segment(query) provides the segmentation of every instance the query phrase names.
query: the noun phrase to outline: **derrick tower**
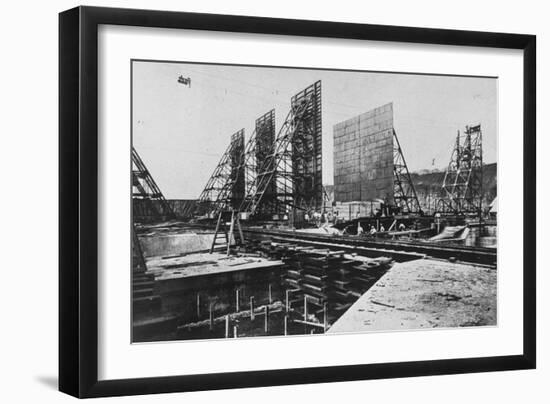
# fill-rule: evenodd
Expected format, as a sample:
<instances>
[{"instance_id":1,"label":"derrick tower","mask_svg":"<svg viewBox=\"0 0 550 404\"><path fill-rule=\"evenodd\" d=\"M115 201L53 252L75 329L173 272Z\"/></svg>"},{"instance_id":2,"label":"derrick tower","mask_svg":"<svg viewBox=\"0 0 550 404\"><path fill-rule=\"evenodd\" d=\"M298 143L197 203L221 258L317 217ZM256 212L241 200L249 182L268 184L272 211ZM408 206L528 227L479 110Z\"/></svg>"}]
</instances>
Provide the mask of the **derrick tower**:
<instances>
[{"instance_id":1,"label":"derrick tower","mask_svg":"<svg viewBox=\"0 0 550 404\"><path fill-rule=\"evenodd\" d=\"M483 178L482 157L482 134L481 125L467 126L462 134L458 130L455 144L447 170L443 181L442 188L445 196L438 201L437 210L439 213L460 215L467 214L475 214L480 216L482 211L482 182Z\"/></svg>"}]
</instances>

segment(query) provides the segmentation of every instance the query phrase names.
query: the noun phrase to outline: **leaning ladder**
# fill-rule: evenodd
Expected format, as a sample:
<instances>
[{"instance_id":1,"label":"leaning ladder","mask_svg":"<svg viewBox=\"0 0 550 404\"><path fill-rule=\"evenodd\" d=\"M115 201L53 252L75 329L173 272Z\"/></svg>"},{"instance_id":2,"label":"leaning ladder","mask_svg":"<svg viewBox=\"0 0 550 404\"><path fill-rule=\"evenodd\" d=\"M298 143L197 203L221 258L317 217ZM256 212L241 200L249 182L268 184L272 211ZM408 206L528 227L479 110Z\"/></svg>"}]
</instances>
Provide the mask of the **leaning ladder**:
<instances>
[{"instance_id":1,"label":"leaning ladder","mask_svg":"<svg viewBox=\"0 0 550 404\"><path fill-rule=\"evenodd\" d=\"M212 254L215 248L222 246L226 249L226 254L229 255L230 253L230 247L232 239L236 241L235 234L235 228L237 228L239 237L242 244L244 244L244 237L239 218L238 213L231 209L231 218L229 224L229 231L227 228L227 223L225 219L224 221L224 216L227 216L229 212L225 212L221 211L218 216L215 233L213 239L210 251L210 254ZM222 231L225 236L225 243L217 244L218 234L221 238Z\"/></svg>"}]
</instances>

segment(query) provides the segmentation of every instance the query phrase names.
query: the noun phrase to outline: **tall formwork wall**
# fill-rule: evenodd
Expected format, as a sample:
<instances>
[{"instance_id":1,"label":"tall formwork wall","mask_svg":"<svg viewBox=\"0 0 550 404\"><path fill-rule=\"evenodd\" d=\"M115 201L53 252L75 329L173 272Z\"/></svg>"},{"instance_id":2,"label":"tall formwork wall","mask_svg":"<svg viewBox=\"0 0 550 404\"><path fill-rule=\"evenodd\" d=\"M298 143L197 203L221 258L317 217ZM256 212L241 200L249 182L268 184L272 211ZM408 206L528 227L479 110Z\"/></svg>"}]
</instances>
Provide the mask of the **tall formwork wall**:
<instances>
[{"instance_id":1,"label":"tall formwork wall","mask_svg":"<svg viewBox=\"0 0 550 404\"><path fill-rule=\"evenodd\" d=\"M256 142L255 152L256 166L256 183L261 183L264 177L272 176L271 177L258 207L258 213L262 215L266 215L278 213L277 189L276 178L277 173L264 172L264 167L263 162L272 157L275 151L275 110L272 110L255 120Z\"/></svg>"},{"instance_id":2,"label":"tall formwork wall","mask_svg":"<svg viewBox=\"0 0 550 404\"><path fill-rule=\"evenodd\" d=\"M306 209L318 209L322 207L323 203L322 162L322 146L321 81L318 81L292 97L291 104L293 111L301 104L308 102L306 110L299 122L296 122L297 128L292 140L292 158L293 195L295 207Z\"/></svg>"},{"instance_id":3,"label":"tall formwork wall","mask_svg":"<svg viewBox=\"0 0 550 404\"><path fill-rule=\"evenodd\" d=\"M393 104L389 103L348 120L336 124L333 129L334 137L334 200L340 202L384 200L389 203L393 203L394 183Z\"/></svg>"},{"instance_id":4,"label":"tall formwork wall","mask_svg":"<svg viewBox=\"0 0 550 404\"><path fill-rule=\"evenodd\" d=\"M231 186L230 201L230 206L234 209L238 210L245 196L246 189L245 178L244 155L245 149L244 134L244 130L242 129L231 136L230 167L230 182Z\"/></svg>"}]
</instances>

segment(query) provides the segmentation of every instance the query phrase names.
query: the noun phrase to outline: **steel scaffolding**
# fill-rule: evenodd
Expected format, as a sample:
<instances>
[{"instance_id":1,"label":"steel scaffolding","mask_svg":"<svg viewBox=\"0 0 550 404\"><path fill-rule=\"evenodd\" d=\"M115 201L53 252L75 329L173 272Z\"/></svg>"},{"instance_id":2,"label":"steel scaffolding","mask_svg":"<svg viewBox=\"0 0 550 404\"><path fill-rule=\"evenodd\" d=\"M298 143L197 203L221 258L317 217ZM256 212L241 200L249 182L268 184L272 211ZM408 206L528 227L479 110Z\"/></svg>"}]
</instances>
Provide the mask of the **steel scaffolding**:
<instances>
[{"instance_id":1,"label":"steel scaffolding","mask_svg":"<svg viewBox=\"0 0 550 404\"><path fill-rule=\"evenodd\" d=\"M393 151L394 187L394 203L400 214L422 214L416 191L413 184L397 135L393 128L393 135L394 139L393 146Z\"/></svg>"},{"instance_id":2,"label":"steel scaffolding","mask_svg":"<svg viewBox=\"0 0 550 404\"><path fill-rule=\"evenodd\" d=\"M255 146L255 169L248 172L255 172L256 177L247 188L247 194L239 210L249 215L278 214L283 215L293 209L307 210L322 208L323 198L321 156L321 82L319 81L292 97L290 110L271 148L270 135L259 135L273 130L271 124L275 120L266 114L257 121L255 140L249 143L251 149ZM247 149L247 156L253 153Z\"/></svg>"},{"instance_id":3,"label":"steel scaffolding","mask_svg":"<svg viewBox=\"0 0 550 404\"><path fill-rule=\"evenodd\" d=\"M167 220L175 217L174 213L171 207L164 197L160 189L156 183L139 155L134 147L132 147L132 189L133 211L133 218L134 222L149 221Z\"/></svg>"},{"instance_id":4,"label":"steel scaffolding","mask_svg":"<svg viewBox=\"0 0 550 404\"><path fill-rule=\"evenodd\" d=\"M466 126L464 133L457 132L456 142L451 157L443 182L442 188L444 192L445 196L438 201L437 212L444 214L453 214L457 215L470 214L475 214L481 217L482 209L482 189L483 171L482 148L482 134L481 125L474 126Z\"/></svg>"},{"instance_id":5,"label":"steel scaffolding","mask_svg":"<svg viewBox=\"0 0 550 404\"><path fill-rule=\"evenodd\" d=\"M202 215L207 214L213 217L221 211L237 210L242 203L245 195L245 173L244 158L245 154L244 133L244 129L242 129L232 135L229 146L224 153L202 192L199 198L196 210L196 215Z\"/></svg>"},{"instance_id":6,"label":"steel scaffolding","mask_svg":"<svg viewBox=\"0 0 550 404\"><path fill-rule=\"evenodd\" d=\"M254 213L257 218L269 219L275 214L281 213L281 208L277 196L277 175L276 168L272 176L269 172L264 172L264 162L273 157L275 150L275 110L273 109L256 119L255 124L255 129L246 146L245 157L245 164L246 196L238 210L246 212L246 207L252 203L259 187L265 186L265 191L259 201Z\"/></svg>"},{"instance_id":7,"label":"steel scaffolding","mask_svg":"<svg viewBox=\"0 0 550 404\"><path fill-rule=\"evenodd\" d=\"M291 158L294 205L299 209L308 210L320 210L323 205L322 160L322 125L321 102L321 82L318 81L292 97L291 104L293 108L301 104L306 104L305 110L293 136L291 150Z\"/></svg>"}]
</instances>

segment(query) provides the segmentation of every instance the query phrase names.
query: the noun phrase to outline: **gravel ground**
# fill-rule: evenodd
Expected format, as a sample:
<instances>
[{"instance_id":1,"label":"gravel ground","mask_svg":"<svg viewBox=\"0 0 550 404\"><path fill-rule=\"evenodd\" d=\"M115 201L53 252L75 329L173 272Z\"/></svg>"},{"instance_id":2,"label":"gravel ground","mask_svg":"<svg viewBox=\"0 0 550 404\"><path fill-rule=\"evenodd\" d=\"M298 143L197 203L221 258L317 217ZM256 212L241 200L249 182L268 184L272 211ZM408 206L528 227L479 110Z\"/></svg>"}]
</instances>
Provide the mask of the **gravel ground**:
<instances>
[{"instance_id":1,"label":"gravel ground","mask_svg":"<svg viewBox=\"0 0 550 404\"><path fill-rule=\"evenodd\" d=\"M446 327L497 326L497 269L477 266L471 264L455 263L430 259L422 259L395 265L345 313L330 329L328 333L359 332Z\"/></svg>"}]
</instances>

